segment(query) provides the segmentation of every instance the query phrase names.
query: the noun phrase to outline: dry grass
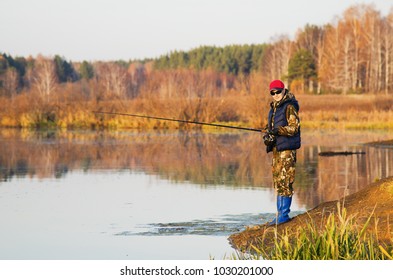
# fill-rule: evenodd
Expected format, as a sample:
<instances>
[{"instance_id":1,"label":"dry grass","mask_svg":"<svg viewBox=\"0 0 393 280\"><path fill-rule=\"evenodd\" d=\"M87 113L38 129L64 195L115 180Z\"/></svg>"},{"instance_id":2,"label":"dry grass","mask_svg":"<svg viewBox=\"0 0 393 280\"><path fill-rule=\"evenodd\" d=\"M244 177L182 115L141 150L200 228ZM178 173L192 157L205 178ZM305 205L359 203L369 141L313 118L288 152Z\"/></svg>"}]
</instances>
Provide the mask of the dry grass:
<instances>
[{"instance_id":1,"label":"dry grass","mask_svg":"<svg viewBox=\"0 0 393 280\"><path fill-rule=\"evenodd\" d=\"M242 232L231 235L229 239L236 248L243 251L252 249L267 258L276 259L393 259L393 234L392 230L393 196L393 176L369 185L358 192L345 197L337 201L332 201L323 203L303 214L298 215L288 222L274 227L263 225L251 227Z\"/></svg>"},{"instance_id":2,"label":"dry grass","mask_svg":"<svg viewBox=\"0 0 393 280\"><path fill-rule=\"evenodd\" d=\"M157 121L120 116L111 116L95 115L93 111L107 111L140 114L206 122L229 123L258 128L262 128L266 125L266 121L269 108L270 96L255 94L244 95L229 93L222 97L176 98L138 98L130 100L113 99L108 101L84 97L75 93L60 93L48 102L32 92L19 95L12 100L4 97L0 99L0 127L45 127L68 128L153 129L164 129L195 128L195 126L186 125L173 122ZM347 96L335 95L299 95L301 127L316 128L392 129L393 125L393 96L377 95L351 95Z\"/></svg>"},{"instance_id":3,"label":"dry grass","mask_svg":"<svg viewBox=\"0 0 393 280\"><path fill-rule=\"evenodd\" d=\"M330 214L321 229L312 221L304 227L300 227L294 233L287 229L283 232L279 232L276 227L271 228L275 237L272 241L264 236L256 245L251 245L252 253L248 258L252 258L274 260L393 260L393 249L392 245L382 244L378 242L378 232L366 230L370 225L370 221L373 213L372 212L365 224L360 227L356 224L355 218L347 215L347 211L338 204L337 207L338 211L337 215ZM266 244L270 242L270 246Z\"/></svg>"}]
</instances>

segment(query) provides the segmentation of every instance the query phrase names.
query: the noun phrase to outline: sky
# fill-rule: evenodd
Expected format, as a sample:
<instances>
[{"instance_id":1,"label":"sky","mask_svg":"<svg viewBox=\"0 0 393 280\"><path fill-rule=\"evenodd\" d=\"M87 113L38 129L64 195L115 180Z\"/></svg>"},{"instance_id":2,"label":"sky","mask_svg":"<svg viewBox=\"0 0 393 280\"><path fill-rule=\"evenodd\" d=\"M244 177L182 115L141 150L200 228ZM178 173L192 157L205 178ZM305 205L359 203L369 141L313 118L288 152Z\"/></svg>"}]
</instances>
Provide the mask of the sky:
<instances>
[{"instance_id":1,"label":"sky","mask_svg":"<svg viewBox=\"0 0 393 280\"><path fill-rule=\"evenodd\" d=\"M358 4L374 4L384 17L393 6L393 0L217 0L13 0L0 0L0 53L6 53L13 56L36 56L40 54L46 56L59 55L71 61L121 60L155 58L176 50L186 51L203 45L220 46L236 44L259 44L273 42L275 38L284 35L294 38L296 32L307 24L322 25L334 22L335 17L340 17L348 7Z\"/></svg>"}]
</instances>

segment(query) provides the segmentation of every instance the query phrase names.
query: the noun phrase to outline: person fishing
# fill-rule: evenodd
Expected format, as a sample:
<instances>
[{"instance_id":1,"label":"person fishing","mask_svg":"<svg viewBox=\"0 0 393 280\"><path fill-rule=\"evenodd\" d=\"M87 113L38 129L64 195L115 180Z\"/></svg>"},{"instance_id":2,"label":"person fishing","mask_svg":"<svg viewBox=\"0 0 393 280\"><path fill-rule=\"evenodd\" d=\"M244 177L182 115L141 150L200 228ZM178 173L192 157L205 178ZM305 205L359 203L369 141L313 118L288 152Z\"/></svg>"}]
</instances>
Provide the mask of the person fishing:
<instances>
[{"instance_id":1,"label":"person fishing","mask_svg":"<svg viewBox=\"0 0 393 280\"><path fill-rule=\"evenodd\" d=\"M292 197L294 193L293 186L295 175L296 152L301 146L300 123L299 114L299 105L294 95L286 89L284 83L280 80L273 80L270 84L269 89L273 100L270 105L270 110L268 116L268 123L263 138L267 153L273 152L272 163L273 186L277 195L277 209L276 218L269 222L268 225L274 225L284 223L290 220L289 214L292 201Z\"/></svg>"}]
</instances>

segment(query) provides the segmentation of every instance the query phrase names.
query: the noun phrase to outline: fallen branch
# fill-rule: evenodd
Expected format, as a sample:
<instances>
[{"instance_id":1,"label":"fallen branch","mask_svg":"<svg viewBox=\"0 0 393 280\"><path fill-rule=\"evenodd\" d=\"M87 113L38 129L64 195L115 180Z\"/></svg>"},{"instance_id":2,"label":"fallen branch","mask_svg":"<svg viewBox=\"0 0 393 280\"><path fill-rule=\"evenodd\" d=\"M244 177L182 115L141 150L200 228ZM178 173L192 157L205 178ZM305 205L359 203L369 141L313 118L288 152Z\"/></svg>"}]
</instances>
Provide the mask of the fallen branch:
<instances>
[{"instance_id":1,"label":"fallen branch","mask_svg":"<svg viewBox=\"0 0 393 280\"><path fill-rule=\"evenodd\" d=\"M332 151L328 151L326 152L321 152L320 151L319 156L324 156L328 157L329 156L340 156L344 155L345 156L357 154L365 154L365 152L352 152L348 151L336 152Z\"/></svg>"}]
</instances>

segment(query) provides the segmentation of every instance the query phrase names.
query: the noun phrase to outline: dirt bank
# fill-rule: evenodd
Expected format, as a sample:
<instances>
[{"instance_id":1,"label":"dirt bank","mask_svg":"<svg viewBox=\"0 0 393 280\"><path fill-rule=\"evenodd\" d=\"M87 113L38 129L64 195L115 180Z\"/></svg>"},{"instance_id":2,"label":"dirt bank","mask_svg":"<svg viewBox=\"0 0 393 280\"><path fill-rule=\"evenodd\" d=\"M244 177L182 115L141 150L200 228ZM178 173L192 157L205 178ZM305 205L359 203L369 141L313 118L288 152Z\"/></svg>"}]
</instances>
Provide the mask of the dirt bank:
<instances>
[{"instance_id":1,"label":"dirt bank","mask_svg":"<svg viewBox=\"0 0 393 280\"><path fill-rule=\"evenodd\" d=\"M322 229L330 213L337 214L338 208L338 202L346 208L347 214L353 216L358 226L361 228L372 214L371 222L367 229L374 232L377 230L378 234L377 238L380 242L389 243L391 244L393 239L393 177L389 177L372 184L364 188L358 192L336 201L325 202L303 214L297 216L287 223L277 226L278 232L282 232L286 230L289 232L295 232L299 227L303 227L312 221ZM242 232L231 235L228 239L234 247L242 251L249 249L252 244L257 244L263 237L266 245L274 238L273 227L267 227L264 225L251 226Z\"/></svg>"}]
</instances>

